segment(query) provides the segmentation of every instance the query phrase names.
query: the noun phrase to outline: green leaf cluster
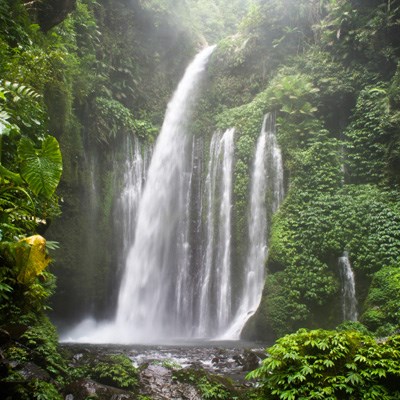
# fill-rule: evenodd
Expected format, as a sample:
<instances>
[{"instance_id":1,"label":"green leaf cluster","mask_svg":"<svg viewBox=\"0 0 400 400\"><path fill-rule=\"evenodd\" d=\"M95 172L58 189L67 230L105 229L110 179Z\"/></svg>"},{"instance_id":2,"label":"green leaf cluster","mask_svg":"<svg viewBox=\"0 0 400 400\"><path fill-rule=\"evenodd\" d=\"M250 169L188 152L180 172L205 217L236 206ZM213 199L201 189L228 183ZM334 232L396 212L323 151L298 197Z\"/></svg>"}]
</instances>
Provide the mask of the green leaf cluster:
<instances>
[{"instance_id":1,"label":"green leaf cluster","mask_svg":"<svg viewBox=\"0 0 400 400\"><path fill-rule=\"evenodd\" d=\"M91 366L89 370L89 375L94 379L101 383L122 388L133 389L138 385L137 371L132 362L127 356L121 355L113 355L101 360Z\"/></svg>"},{"instance_id":2,"label":"green leaf cluster","mask_svg":"<svg viewBox=\"0 0 400 400\"><path fill-rule=\"evenodd\" d=\"M309 331L302 329L293 334L285 336L278 340L275 345L267 350L268 355L259 368L248 374L248 379L255 379L260 388L259 393L259 399L323 399L335 400L347 398L352 399L396 399L400 394L397 383L400 372L399 366L400 359L399 336L394 336L383 342L376 342L372 337L356 331L343 331L339 332L319 330Z\"/></svg>"},{"instance_id":3,"label":"green leaf cluster","mask_svg":"<svg viewBox=\"0 0 400 400\"><path fill-rule=\"evenodd\" d=\"M45 316L32 313L21 315L21 310L14 309L14 314L10 315L6 321L2 320L0 324L4 329L21 333L14 335L17 340L3 344L2 349L3 358L9 363L7 371L2 371L0 378L0 383L3 389L2 393L6 398L31 399L58 400L63 398L60 392L60 387L66 384L68 373L68 368L58 349L58 340L55 328ZM42 378L35 377L27 380L22 371L25 367L29 368L33 362L41 373Z\"/></svg>"},{"instance_id":4,"label":"green leaf cluster","mask_svg":"<svg viewBox=\"0 0 400 400\"><path fill-rule=\"evenodd\" d=\"M369 289L365 304L365 310L362 316L361 321L372 331L376 331L376 335L381 336L385 336L396 333L400 326L400 311L399 307L400 297L400 268L395 266L391 267L388 266L381 269L374 276L371 285Z\"/></svg>"},{"instance_id":5,"label":"green leaf cluster","mask_svg":"<svg viewBox=\"0 0 400 400\"><path fill-rule=\"evenodd\" d=\"M224 386L221 384L210 382L206 377L202 377L204 378L201 378L197 385L200 391L203 398L209 400L226 399L230 399L229 395L230 396L229 392L225 390Z\"/></svg>"}]
</instances>

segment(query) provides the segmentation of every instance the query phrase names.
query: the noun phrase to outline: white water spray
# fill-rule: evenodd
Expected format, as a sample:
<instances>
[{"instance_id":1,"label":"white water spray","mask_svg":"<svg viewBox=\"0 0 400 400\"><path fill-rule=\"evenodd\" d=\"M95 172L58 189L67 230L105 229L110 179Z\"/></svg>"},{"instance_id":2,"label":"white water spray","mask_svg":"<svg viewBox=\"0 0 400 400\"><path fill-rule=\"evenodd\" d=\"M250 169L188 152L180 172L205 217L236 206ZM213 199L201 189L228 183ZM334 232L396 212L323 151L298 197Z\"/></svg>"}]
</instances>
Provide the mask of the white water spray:
<instances>
[{"instance_id":1,"label":"white water spray","mask_svg":"<svg viewBox=\"0 0 400 400\"><path fill-rule=\"evenodd\" d=\"M268 221L277 209L284 196L283 183L283 170L281 152L276 140L275 129L275 119L271 114L267 114L264 119L260 135L257 142L251 181L249 224L249 247L246 264L243 273L243 280L244 284L238 309L229 328L221 338L226 339L239 339L242 330L248 320L256 311L260 303L265 279L264 275L265 263L268 253ZM268 197L268 205L266 201Z\"/></svg>"},{"instance_id":2,"label":"white water spray","mask_svg":"<svg viewBox=\"0 0 400 400\"><path fill-rule=\"evenodd\" d=\"M176 278L178 282L178 293L185 291L182 287L187 280L186 269L189 257L187 238L190 208L187 194L190 190L192 163L190 156L191 137L188 131L188 126L191 119L191 112L196 99L207 62L215 46L203 49L188 67L172 99L169 103L162 128L156 143L149 168L145 187L139 205L133 244L127 256L125 271L121 284L115 321L111 323L98 324L88 321L84 321L89 332L85 332L85 336L74 340L102 343L123 343L148 342L187 335L183 318L178 315L183 309L190 307L182 295L176 295Z\"/></svg>"},{"instance_id":3,"label":"white water spray","mask_svg":"<svg viewBox=\"0 0 400 400\"><path fill-rule=\"evenodd\" d=\"M358 317L356 292L355 287L355 278L354 273L351 267L350 261L347 252L343 252L343 256L339 257L339 270L342 283L342 309L343 321L357 321Z\"/></svg>"},{"instance_id":4,"label":"white water spray","mask_svg":"<svg viewBox=\"0 0 400 400\"><path fill-rule=\"evenodd\" d=\"M214 133L210 146L210 156L204 194L207 202L206 237L205 253L202 262L202 266L199 278L199 288L200 296L198 304L199 310L199 319L195 335L202 337L215 335L227 328L231 318L232 293L231 288L231 223L233 166L234 146L234 129L230 128L222 136L220 132Z\"/></svg>"}]
</instances>

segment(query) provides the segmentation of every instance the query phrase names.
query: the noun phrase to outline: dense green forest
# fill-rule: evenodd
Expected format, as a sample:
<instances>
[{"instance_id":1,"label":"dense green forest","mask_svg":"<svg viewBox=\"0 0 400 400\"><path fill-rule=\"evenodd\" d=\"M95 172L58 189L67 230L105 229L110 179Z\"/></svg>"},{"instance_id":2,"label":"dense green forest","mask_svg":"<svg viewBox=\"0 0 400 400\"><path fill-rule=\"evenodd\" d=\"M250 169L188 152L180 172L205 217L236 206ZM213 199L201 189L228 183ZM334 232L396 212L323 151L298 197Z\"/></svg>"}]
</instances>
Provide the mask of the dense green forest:
<instances>
[{"instance_id":1,"label":"dense green forest","mask_svg":"<svg viewBox=\"0 0 400 400\"><path fill-rule=\"evenodd\" d=\"M67 393L67 386L85 376L137 392L137 372L123 356L73 369L58 348L56 330L48 318L49 314L61 326L90 313L103 317L113 312L120 269L115 267L117 237L113 222L114 193L122 184L121 171L113 167L121 160L126 138L132 137L151 147L161 126L166 105L189 60L206 43L218 43L211 60L205 94L196 111L194 134L209 140L216 129L237 128L234 173L234 259L240 269L247 239L245 231L251 159L263 116L270 111L276 113L278 141L283 153L286 198L272 220L266 280L261 306L242 332L245 339L278 339L264 362L248 377L260 381L257 389L233 395L222 389L202 392L206 399L398 399L400 371L400 25L400 3L392 0L217 0L104 0L50 1L0 0L0 386L7 399L62 399ZM342 322L338 259L346 251L356 275L359 322Z\"/></svg>"}]
</instances>

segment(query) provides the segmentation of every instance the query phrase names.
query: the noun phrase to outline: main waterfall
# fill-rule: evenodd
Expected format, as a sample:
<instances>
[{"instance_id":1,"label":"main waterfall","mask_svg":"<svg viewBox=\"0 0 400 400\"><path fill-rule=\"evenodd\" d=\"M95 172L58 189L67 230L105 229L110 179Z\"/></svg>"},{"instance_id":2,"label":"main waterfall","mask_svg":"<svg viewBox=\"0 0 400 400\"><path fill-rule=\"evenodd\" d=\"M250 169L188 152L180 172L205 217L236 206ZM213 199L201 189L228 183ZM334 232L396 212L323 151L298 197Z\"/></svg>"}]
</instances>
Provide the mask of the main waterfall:
<instances>
[{"instance_id":1,"label":"main waterfall","mask_svg":"<svg viewBox=\"0 0 400 400\"><path fill-rule=\"evenodd\" d=\"M163 125L155 147L148 172L146 185L140 201L134 243L127 257L125 274L122 280L115 323L122 341L147 341L154 339L173 337L186 334L176 322L180 299L176 297L175 285L183 267L178 256L186 242L180 236L185 229L187 212L186 195L190 189L191 174L190 145L190 137L187 131L192 109L205 67L214 47L209 47L199 53L187 69L168 107Z\"/></svg>"},{"instance_id":2,"label":"main waterfall","mask_svg":"<svg viewBox=\"0 0 400 400\"><path fill-rule=\"evenodd\" d=\"M208 60L215 47L209 47L198 54L187 70L168 106L163 125L147 168L147 154L136 141L125 166L125 188L119 197L117 218L123 237L121 241L121 255L125 260L123 273L119 273L121 281L115 318L111 321L99 323L89 318L64 336L62 340L101 343L144 343L196 338L207 339L215 338L238 339L247 320L256 310L260 302L264 283L264 265L268 252L269 223L283 197L283 174L281 153L276 141L274 116L269 114L265 116L255 149L249 191L249 203L247 255L241 267L233 258L235 254L233 229L235 146L235 128L214 132L208 147L205 139L191 135L192 112ZM245 232L242 241L247 242Z\"/></svg>"}]
</instances>

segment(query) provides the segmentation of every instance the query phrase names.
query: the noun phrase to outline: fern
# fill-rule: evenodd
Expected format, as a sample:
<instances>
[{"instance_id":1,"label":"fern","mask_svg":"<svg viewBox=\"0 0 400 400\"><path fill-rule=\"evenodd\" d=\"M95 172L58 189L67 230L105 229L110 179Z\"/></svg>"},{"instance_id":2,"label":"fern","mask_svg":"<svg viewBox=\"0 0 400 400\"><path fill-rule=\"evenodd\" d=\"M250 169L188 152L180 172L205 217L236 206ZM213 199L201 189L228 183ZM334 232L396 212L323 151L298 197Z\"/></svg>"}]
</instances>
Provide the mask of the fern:
<instances>
[{"instance_id":1,"label":"fern","mask_svg":"<svg viewBox=\"0 0 400 400\"><path fill-rule=\"evenodd\" d=\"M41 95L39 94L33 89L26 85L15 82L5 81L0 81L0 91L5 95L10 94L13 98L14 103L22 98L29 98L33 100L37 100L41 98Z\"/></svg>"}]
</instances>

